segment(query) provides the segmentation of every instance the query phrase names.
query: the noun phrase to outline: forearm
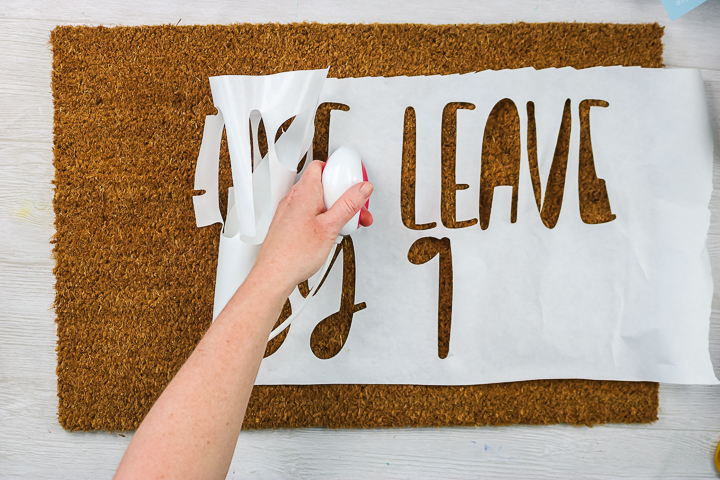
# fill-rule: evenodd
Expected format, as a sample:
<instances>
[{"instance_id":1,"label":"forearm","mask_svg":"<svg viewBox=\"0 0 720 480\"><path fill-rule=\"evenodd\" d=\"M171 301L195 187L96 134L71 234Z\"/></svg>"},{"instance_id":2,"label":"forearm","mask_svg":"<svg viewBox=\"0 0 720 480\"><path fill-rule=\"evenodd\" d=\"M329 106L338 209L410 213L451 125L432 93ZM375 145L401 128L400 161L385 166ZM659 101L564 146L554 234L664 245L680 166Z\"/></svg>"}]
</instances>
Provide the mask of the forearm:
<instances>
[{"instance_id":1,"label":"forearm","mask_svg":"<svg viewBox=\"0 0 720 480\"><path fill-rule=\"evenodd\" d=\"M273 278L269 271L253 271L207 332L194 351L152 408L136 433L116 474L116 478L136 477L140 471L143 478L223 478L229 466L248 402L271 329L289 292L287 287L281 280Z\"/></svg>"},{"instance_id":2,"label":"forearm","mask_svg":"<svg viewBox=\"0 0 720 480\"><path fill-rule=\"evenodd\" d=\"M324 205L321 179L323 162L312 161L301 179L280 203L251 273L207 332L194 351L154 405L135 434L116 473L116 478L224 478L230 464L247 405L271 329L278 317L285 300L296 284L314 274L328 255L341 229L368 202L373 186L366 182L352 187L327 212ZM365 226L372 224L372 217L366 209L360 223Z\"/></svg>"}]
</instances>

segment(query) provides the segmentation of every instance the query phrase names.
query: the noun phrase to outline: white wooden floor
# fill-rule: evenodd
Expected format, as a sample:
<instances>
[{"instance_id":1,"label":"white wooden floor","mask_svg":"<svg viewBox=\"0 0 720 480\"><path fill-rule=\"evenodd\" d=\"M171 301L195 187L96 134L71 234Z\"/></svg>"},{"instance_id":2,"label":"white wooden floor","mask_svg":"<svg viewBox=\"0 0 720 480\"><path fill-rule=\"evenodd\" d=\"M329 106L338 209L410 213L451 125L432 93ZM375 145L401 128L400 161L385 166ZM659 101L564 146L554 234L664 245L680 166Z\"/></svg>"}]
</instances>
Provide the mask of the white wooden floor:
<instances>
[{"instance_id":1,"label":"white wooden floor","mask_svg":"<svg viewBox=\"0 0 720 480\"><path fill-rule=\"evenodd\" d=\"M51 304L54 297L50 238L53 233L52 188L52 119L50 31L58 24L114 25L316 21L321 22L356 22L481 23L569 21L635 23L656 21L665 26L665 61L668 66L702 68L716 141L715 163L720 162L720 0L710 0L674 23L670 21L659 0L491 1L451 0L354 1L330 0L311 2L304 0L174 0L157 7L147 0L0 0L0 478L110 478L130 439L113 433L67 433L56 421L55 328ZM536 427L405 429L357 431L314 430L242 432L228 478L621 478L717 478L712 452L720 439L720 387L660 386L660 420L651 426L616 425L588 428L562 426ZM716 167L709 246L716 284L720 276L720 178ZM714 296L710 347L716 370L720 374L720 296Z\"/></svg>"}]
</instances>

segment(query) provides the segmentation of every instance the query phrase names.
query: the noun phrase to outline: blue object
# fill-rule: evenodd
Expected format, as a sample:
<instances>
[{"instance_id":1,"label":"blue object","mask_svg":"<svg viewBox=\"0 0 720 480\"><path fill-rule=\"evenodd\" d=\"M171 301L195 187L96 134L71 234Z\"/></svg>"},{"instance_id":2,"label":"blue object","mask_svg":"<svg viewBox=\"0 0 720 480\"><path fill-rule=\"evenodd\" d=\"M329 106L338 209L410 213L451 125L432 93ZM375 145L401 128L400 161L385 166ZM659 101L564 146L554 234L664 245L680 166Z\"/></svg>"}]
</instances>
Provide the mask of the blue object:
<instances>
[{"instance_id":1,"label":"blue object","mask_svg":"<svg viewBox=\"0 0 720 480\"><path fill-rule=\"evenodd\" d=\"M671 19L671 20L675 20L698 6L707 0L661 0L668 13Z\"/></svg>"}]
</instances>

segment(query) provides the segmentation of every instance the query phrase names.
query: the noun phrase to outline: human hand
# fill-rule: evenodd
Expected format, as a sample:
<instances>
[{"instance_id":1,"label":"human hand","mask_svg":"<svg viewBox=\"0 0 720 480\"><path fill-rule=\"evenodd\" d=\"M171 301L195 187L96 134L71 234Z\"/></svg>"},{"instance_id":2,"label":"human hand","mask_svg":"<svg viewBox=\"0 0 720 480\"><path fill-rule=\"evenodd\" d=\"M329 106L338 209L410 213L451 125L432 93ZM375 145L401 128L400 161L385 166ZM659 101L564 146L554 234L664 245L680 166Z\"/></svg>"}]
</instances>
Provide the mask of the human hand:
<instances>
[{"instance_id":1,"label":"human hand","mask_svg":"<svg viewBox=\"0 0 720 480\"><path fill-rule=\"evenodd\" d=\"M289 295L297 284L307 279L318 271L328 256L341 228L362 208L361 225L367 227L373 223L372 215L364 206L374 189L370 182L363 182L348 189L344 194L329 210L325 209L321 179L324 162L314 160L308 167L300 180L283 199L279 205L253 268L253 274L262 276L265 281L270 281L281 287Z\"/></svg>"}]
</instances>

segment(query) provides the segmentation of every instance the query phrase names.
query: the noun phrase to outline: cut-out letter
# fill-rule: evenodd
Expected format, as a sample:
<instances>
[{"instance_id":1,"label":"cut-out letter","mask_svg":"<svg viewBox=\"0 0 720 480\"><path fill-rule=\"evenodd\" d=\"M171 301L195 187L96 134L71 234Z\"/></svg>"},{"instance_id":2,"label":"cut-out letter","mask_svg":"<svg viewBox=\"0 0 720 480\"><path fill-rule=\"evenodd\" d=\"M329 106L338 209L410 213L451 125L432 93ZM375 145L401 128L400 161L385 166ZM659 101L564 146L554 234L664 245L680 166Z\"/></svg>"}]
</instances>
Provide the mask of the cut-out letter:
<instances>
[{"instance_id":1,"label":"cut-out letter","mask_svg":"<svg viewBox=\"0 0 720 480\"><path fill-rule=\"evenodd\" d=\"M439 254L439 283L438 306L438 356L442 359L447 358L449 351L452 312L453 288L453 274L451 244L450 239L446 237L441 239L433 237L424 237L415 241L411 246L408 253L408 260L415 265L420 265L428 262Z\"/></svg>"},{"instance_id":2,"label":"cut-out letter","mask_svg":"<svg viewBox=\"0 0 720 480\"><path fill-rule=\"evenodd\" d=\"M493 198L494 188L500 186L513 186L511 213L511 222L515 223L517 219L517 208L519 184L519 174L521 154L519 113L515 104L512 100L506 98L499 101L493 108L488 117L484 132L481 157L481 170L479 204L480 225L483 230L487 229L489 225Z\"/></svg>"},{"instance_id":3,"label":"cut-out letter","mask_svg":"<svg viewBox=\"0 0 720 480\"><path fill-rule=\"evenodd\" d=\"M563 114L553 159L547 181L545 195L543 200L538 164L537 141L534 102L527 102L528 124L527 128L528 138L527 148L531 180L538 210L545 226L550 229L556 227L562 204L569 152L571 128L571 102L568 98L564 105Z\"/></svg>"},{"instance_id":4,"label":"cut-out letter","mask_svg":"<svg viewBox=\"0 0 720 480\"><path fill-rule=\"evenodd\" d=\"M416 211L415 197L416 189L416 124L415 111L413 107L407 107L405 113L404 122L402 158L401 183L400 187L401 193L401 215L403 224L408 228L412 230L423 230L435 228L438 224L435 222L424 224L416 224L416 219L415 215Z\"/></svg>"},{"instance_id":5,"label":"cut-out letter","mask_svg":"<svg viewBox=\"0 0 720 480\"><path fill-rule=\"evenodd\" d=\"M314 133L312 151L312 160L317 159L325 161L328 157L329 133L331 110L349 111L350 107L344 104L326 102L319 105L316 111L314 123ZM307 153L301 160L297 167L297 173L300 173L304 167L307 160Z\"/></svg>"},{"instance_id":6,"label":"cut-out letter","mask_svg":"<svg viewBox=\"0 0 720 480\"><path fill-rule=\"evenodd\" d=\"M329 134L331 115L332 110L348 111L351 109L348 105L337 103L330 103L326 102L320 104L316 110L315 121L315 135L313 141L313 154L315 158L324 161L328 158Z\"/></svg>"},{"instance_id":7,"label":"cut-out letter","mask_svg":"<svg viewBox=\"0 0 720 480\"><path fill-rule=\"evenodd\" d=\"M366 302L355 304L355 291L356 271L354 245L350 236L345 236L343 240L332 259L327 272L320 282L315 294L319 292L340 253L343 252L343 269L341 301L339 310L323 319L314 329L311 335L310 344L312 350L316 357L323 359L328 359L333 357L341 351L349 334L354 313L366 308ZM309 294L307 280L299 286L300 293L305 297Z\"/></svg>"},{"instance_id":8,"label":"cut-out letter","mask_svg":"<svg viewBox=\"0 0 720 480\"><path fill-rule=\"evenodd\" d=\"M456 163L457 109L475 110L475 105L468 103L449 103L444 107L442 119L442 140L441 159L442 169L441 192L441 219L444 226L448 228L462 228L472 226L479 222L474 218L469 220L457 221L456 216L456 191L469 188L469 184L456 184Z\"/></svg>"},{"instance_id":9,"label":"cut-out letter","mask_svg":"<svg viewBox=\"0 0 720 480\"><path fill-rule=\"evenodd\" d=\"M605 181L597 177L592 148L590 129L590 108L596 106L605 108L609 106L608 102L602 100L586 99L579 104L580 128L579 175L578 179L579 189L579 205L582 221L587 224L599 224L613 221L616 217L611 210L610 204Z\"/></svg>"}]
</instances>

